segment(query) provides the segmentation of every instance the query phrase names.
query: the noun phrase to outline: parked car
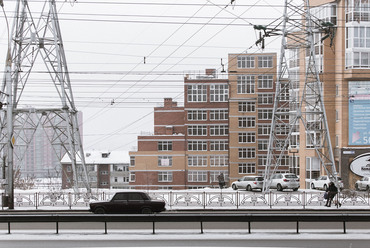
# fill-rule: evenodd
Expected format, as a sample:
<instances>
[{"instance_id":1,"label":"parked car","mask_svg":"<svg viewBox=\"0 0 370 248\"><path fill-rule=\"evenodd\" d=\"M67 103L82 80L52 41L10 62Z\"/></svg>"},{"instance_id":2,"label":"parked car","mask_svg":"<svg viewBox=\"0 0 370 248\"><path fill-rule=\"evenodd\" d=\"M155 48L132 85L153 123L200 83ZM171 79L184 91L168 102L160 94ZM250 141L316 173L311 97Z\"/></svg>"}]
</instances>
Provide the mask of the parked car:
<instances>
[{"instance_id":1,"label":"parked car","mask_svg":"<svg viewBox=\"0 0 370 248\"><path fill-rule=\"evenodd\" d=\"M111 214L122 213L142 213L149 214L155 212L160 212L165 210L165 202L158 200L152 200L148 194L144 192L117 192L110 201L104 202L98 202L90 203L90 207L89 211L90 211L96 214L103 214L107 213Z\"/></svg>"},{"instance_id":2,"label":"parked car","mask_svg":"<svg viewBox=\"0 0 370 248\"><path fill-rule=\"evenodd\" d=\"M290 173L277 173L279 174L274 174L271 179L270 186L271 189L278 189L276 190L281 191L284 189L292 189L295 191L297 191L300 186L299 179L299 178L296 174Z\"/></svg>"},{"instance_id":3,"label":"parked car","mask_svg":"<svg viewBox=\"0 0 370 248\"><path fill-rule=\"evenodd\" d=\"M364 190L369 191L370 189L370 177L364 177L360 179L361 180L356 181L355 185L355 189L358 190Z\"/></svg>"},{"instance_id":4,"label":"parked car","mask_svg":"<svg viewBox=\"0 0 370 248\"><path fill-rule=\"evenodd\" d=\"M233 182L231 186L234 190L241 189L246 189L247 191L251 191L255 189L259 189L262 190L264 178L259 176L245 176Z\"/></svg>"},{"instance_id":5,"label":"parked car","mask_svg":"<svg viewBox=\"0 0 370 248\"><path fill-rule=\"evenodd\" d=\"M335 181L335 179L329 176L325 175L317 178L313 181L311 183L311 188L314 189L322 189L326 191L329 186L329 184L331 181ZM340 189L343 189L343 182L341 178L339 176L338 179L337 187L339 186Z\"/></svg>"}]
</instances>

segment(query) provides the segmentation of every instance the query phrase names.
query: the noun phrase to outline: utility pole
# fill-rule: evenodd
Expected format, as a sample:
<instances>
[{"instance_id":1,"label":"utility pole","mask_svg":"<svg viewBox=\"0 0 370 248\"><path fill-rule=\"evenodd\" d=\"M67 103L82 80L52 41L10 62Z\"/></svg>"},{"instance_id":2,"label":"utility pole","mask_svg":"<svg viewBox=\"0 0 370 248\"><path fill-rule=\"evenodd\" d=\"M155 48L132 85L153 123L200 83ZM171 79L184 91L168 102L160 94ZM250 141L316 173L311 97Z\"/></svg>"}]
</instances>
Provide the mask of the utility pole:
<instances>
[{"instance_id":1,"label":"utility pole","mask_svg":"<svg viewBox=\"0 0 370 248\"><path fill-rule=\"evenodd\" d=\"M278 75L277 79L272 121L265 172L264 191L269 191L271 177L278 169L287 171L286 157L289 155L289 150L292 146L292 141L293 133L300 133L299 125L304 126L305 132L299 135L306 135L307 143L316 152L316 156L319 160L320 164L328 174L333 176L337 182L337 175L323 98L322 82L320 80L318 66L316 62L315 45L322 42L326 38L334 39L334 27L325 23L311 15L309 0L303 0L301 5L296 5L297 1L285 0L283 19L278 26L271 28L272 27L255 26L255 29L263 31L264 33L257 42L263 44L266 37L277 35L282 37ZM301 74L299 63L305 64L304 78L299 78ZM314 40L314 34L326 34L321 40ZM299 144L304 147L307 144ZM294 149L299 149L299 147L294 147Z\"/></svg>"},{"instance_id":2,"label":"utility pole","mask_svg":"<svg viewBox=\"0 0 370 248\"><path fill-rule=\"evenodd\" d=\"M18 0L16 4L13 27L11 33L2 90L6 90L6 100L4 94L0 94L0 102L7 104L6 110L0 109L0 153L6 158L8 191L9 203L9 209L14 209L14 193L13 168L15 159L20 163L25 156L25 152L34 137L37 128L42 126L59 162L66 153L71 160L73 173L73 187L77 193L81 179L88 192L91 190L87 171L77 115L78 113L74 101L70 79L64 49L55 0L34 1ZM33 108L32 103L25 103L27 94L26 86L40 79L37 76L35 81L28 81L33 75L33 69L41 70L40 65L45 66L44 71L47 76L47 83L56 91L50 95L54 103L45 102L42 108ZM78 170L77 163L81 164L82 170ZM50 109L51 105L59 105Z\"/></svg>"}]
</instances>

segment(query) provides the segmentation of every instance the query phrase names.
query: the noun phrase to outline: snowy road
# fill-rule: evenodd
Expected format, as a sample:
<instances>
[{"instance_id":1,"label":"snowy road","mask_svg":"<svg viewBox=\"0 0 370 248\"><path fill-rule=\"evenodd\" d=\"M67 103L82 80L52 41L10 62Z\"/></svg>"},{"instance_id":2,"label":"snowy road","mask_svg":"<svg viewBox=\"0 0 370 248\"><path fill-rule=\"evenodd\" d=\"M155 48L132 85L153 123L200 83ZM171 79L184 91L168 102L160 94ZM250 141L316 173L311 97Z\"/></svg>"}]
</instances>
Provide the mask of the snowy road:
<instances>
[{"instance_id":1,"label":"snowy road","mask_svg":"<svg viewBox=\"0 0 370 248\"><path fill-rule=\"evenodd\" d=\"M34 231L32 232L20 232L9 235L5 234L0 234L0 241L1 247L21 248L40 248L91 247L91 248L110 247L191 247L193 248L200 247L302 247L319 248L317 247L334 248L369 248L370 230L365 234L361 229L361 234L354 230L346 234L342 234L333 230L322 233L318 233L314 230L299 234L295 234L294 230L281 232L273 231L269 231L257 232L250 234L243 232L235 232L231 233L226 230L225 231L219 230L202 234L192 231L183 230L184 232L164 230L156 234L151 234L133 230L128 234L126 230L124 233L117 232L108 234L84 233L82 234L77 231L71 231L56 235L56 234Z\"/></svg>"}]
</instances>

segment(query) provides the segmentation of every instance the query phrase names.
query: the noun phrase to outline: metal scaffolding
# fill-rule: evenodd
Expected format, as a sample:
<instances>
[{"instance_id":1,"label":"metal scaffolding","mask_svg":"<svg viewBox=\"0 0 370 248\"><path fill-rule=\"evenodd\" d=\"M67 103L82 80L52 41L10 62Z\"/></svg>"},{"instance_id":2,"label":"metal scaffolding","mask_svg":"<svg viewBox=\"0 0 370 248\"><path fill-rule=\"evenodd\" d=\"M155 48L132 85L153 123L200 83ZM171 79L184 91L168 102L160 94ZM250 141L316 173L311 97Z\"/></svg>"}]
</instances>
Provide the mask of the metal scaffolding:
<instances>
[{"instance_id":1,"label":"metal scaffolding","mask_svg":"<svg viewBox=\"0 0 370 248\"><path fill-rule=\"evenodd\" d=\"M60 162L65 153L71 159L73 174L73 188L78 192L78 182L81 177L86 189L90 191L89 181L85 163L83 148L77 117L78 112L75 106L71 86L58 18L55 0L35 1L17 0L13 25L10 36L6 69L1 91L0 100L3 106L0 111L0 151L2 163L7 166L6 181L6 193L9 198L9 208L13 208L14 195L13 174L13 164L15 160L20 161L24 158L25 151L35 134L37 128L42 127ZM37 75L35 80L29 80L32 74L42 74L49 75L47 82L56 91L52 95L54 100L53 105L58 105L52 108L44 107L38 109L30 106L25 100L29 94L36 94L26 90L30 84L39 83ZM81 164L82 170L77 170L77 163ZM45 103L46 107L51 104Z\"/></svg>"}]
</instances>

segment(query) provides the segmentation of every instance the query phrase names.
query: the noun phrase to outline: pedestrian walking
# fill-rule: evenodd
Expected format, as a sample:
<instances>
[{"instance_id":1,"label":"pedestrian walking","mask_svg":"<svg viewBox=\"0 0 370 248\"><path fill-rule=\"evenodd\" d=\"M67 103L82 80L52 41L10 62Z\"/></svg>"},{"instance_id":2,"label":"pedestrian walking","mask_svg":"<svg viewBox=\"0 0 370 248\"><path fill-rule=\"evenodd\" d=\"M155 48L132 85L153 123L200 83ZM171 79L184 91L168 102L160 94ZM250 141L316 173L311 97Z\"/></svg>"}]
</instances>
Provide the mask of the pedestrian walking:
<instances>
[{"instance_id":1,"label":"pedestrian walking","mask_svg":"<svg viewBox=\"0 0 370 248\"><path fill-rule=\"evenodd\" d=\"M325 205L325 206L330 207L331 207L331 204L334 198L337 194L338 193L338 189L335 185L334 182L330 182L329 185L328 189L327 190L328 195L327 196L327 201Z\"/></svg>"},{"instance_id":2,"label":"pedestrian walking","mask_svg":"<svg viewBox=\"0 0 370 248\"><path fill-rule=\"evenodd\" d=\"M225 182L224 175L222 172L221 174L219 174L217 178L218 178L219 184L220 189L221 189L225 186Z\"/></svg>"}]
</instances>

